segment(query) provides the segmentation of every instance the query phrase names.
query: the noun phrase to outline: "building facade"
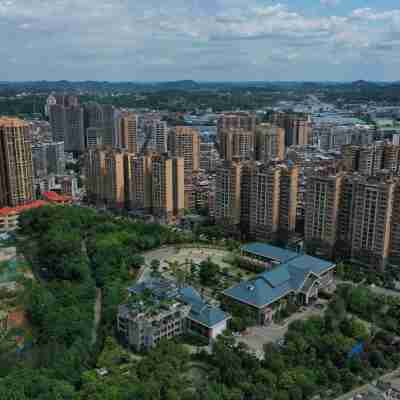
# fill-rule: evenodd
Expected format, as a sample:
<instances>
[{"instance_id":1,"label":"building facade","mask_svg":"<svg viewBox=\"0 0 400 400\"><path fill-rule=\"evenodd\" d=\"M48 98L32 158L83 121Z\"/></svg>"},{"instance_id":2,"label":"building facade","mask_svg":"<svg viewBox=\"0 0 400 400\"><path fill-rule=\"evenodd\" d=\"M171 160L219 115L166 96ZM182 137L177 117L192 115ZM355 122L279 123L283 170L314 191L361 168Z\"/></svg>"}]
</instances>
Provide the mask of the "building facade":
<instances>
[{"instance_id":1,"label":"building facade","mask_svg":"<svg viewBox=\"0 0 400 400\"><path fill-rule=\"evenodd\" d=\"M9 206L13 207L27 203L34 199L32 149L30 144L27 140L29 125L20 119L12 118L0 118L0 206Z\"/></svg>"}]
</instances>

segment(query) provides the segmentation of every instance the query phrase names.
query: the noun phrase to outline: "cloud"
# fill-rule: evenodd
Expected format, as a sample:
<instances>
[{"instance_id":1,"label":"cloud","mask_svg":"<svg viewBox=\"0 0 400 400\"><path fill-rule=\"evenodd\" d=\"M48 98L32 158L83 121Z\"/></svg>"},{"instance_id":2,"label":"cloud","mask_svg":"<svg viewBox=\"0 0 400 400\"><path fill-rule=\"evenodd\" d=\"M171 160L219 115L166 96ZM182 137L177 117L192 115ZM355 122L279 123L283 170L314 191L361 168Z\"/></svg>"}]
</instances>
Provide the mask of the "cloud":
<instances>
[{"instance_id":1,"label":"cloud","mask_svg":"<svg viewBox=\"0 0 400 400\"><path fill-rule=\"evenodd\" d=\"M282 3L265 5L257 0L171 0L138 2L126 0L0 0L0 36L6 39L0 48L0 76L4 79L101 79L156 80L189 78L202 79L355 79L359 70L350 66L362 63L373 77L377 57L387 64L386 73L395 78L399 66L396 57L400 35L400 10L377 10L370 8L357 8L342 16L334 15L334 10L321 16L305 14ZM320 0L326 6L338 5L338 0Z\"/></svg>"},{"instance_id":2,"label":"cloud","mask_svg":"<svg viewBox=\"0 0 400 400\"><path fill-rule=\"evenodd\" d=\"M320 0L321 5L329 7L334 7L338 6L341 2L341 0Z\"/></svg>"}]
</instances>

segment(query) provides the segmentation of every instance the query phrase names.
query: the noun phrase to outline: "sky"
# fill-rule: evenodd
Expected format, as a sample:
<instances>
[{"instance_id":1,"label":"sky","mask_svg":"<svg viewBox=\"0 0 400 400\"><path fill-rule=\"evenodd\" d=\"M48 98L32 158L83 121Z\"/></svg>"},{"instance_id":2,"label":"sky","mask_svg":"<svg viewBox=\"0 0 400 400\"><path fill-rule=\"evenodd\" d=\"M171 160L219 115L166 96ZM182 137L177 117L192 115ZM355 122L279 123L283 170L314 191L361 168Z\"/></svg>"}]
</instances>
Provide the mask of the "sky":
<instances>
[{"instance_id":1,"label":"sky","mask_svg":"<svg viewBox=\"0 0 400 400\"><path fill-rule=\"evenodd\" d=\"M278 81L351 81L359 79L381 81L400 80L400 0L131 0L0 0L0 81L15 80L62 80L161 81L191 79L201 81Z\"/></svg>"}]
</instances>

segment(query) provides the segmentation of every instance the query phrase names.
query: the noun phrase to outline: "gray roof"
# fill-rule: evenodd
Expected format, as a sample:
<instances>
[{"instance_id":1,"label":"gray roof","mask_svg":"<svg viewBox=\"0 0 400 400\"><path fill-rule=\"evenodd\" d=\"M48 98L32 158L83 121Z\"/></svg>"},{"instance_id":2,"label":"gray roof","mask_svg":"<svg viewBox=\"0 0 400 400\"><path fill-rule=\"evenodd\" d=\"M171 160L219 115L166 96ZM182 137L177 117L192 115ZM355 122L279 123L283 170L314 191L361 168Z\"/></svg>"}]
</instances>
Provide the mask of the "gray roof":
<instances>
[{"instance_id":1,"label":"gray roof","mask_svg":"<svg viewBox=\"0 0 400 400\"><path fill-rule=\"evenodd\" d=\"M317 277L335 266L334 263L306 255L298 255L288 262L266 271L258 275L254 278L248 281L244 281L237 285L224 291L225 295L256 307L263 307L272 303L292 292L299 291L305 283L308 276L312 274Z\"/></svg>"},{"instance_id":2,"label":"gray roof","mask_svg":"<svg viewBox=\"0 0 400 400\"><path fill-rule=\"evenodd\" d=\"M265 243L257 242L253 242L255 243L250 243L242 246L242 250L255 255L264 257L282 263L286 262L294 258L299 256L299 254L295 252L274 246Z\"/></svg>"}]
</instances>

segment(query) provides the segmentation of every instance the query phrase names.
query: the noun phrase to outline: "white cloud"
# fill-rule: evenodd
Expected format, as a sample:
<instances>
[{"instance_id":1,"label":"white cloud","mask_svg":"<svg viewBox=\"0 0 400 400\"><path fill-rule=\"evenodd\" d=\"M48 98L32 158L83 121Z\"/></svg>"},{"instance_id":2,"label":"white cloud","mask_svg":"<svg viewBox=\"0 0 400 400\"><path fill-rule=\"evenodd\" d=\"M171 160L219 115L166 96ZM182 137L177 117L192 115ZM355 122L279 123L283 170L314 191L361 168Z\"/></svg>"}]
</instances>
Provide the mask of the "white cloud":
<instances>
[{"instance_id":1,"label":"white cloud","mask_svg":"<svg viewBox=\"0 0 400 400\"><path fill-rule=\"evenodd\" d=\"M321 5L329 7L334 7L338 6L341 2L341 0L320 0Z\"/></svg>"},{"instance_id":2,"label":"white cloud","mask_svg":"<svg viewBox=\"0 0 400 400\"><path fill-rule=\"evenodd\" d=\"M337 68L332 72L323 66L328 63L347 66L360 61L373 71L373 65L367 62L381 56L389 64L399 47L400 31L400 10L377 11L371 8L355 9L346 16L311 16L292 9L283 3L262 6L255 0L244 2L240 0L148 0L144 2L124 0L0 0L0 37L7 38L0 49L0 57L6 61L0 65L0 75L6 79L179 79L183 76L200 79L274 79L281 76L279 65L292 65L284 79L316 79L324 73L341 73ZM320 0L326 5L334 5L338 1ZM5 60L18 59L17 66ZM398 64L389 68L394 74ZM336 77L326 76L330 80ZM117 70L118 76L112 75Z\"/></svg>"}]
</instances>

